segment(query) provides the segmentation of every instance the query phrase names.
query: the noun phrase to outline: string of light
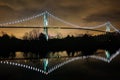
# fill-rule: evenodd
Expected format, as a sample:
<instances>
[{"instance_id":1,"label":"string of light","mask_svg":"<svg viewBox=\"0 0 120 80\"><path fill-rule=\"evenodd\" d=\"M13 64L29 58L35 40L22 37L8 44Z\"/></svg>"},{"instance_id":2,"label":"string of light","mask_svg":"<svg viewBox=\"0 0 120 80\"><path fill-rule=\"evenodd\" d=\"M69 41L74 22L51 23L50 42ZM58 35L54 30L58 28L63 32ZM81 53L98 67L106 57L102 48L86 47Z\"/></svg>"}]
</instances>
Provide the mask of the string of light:
<instances>
[{"instance_id":1,"label":"string of light","mask_svg":"<svg viewBox=\"0 0 120 80\"><path fill-rule=\"evenodd\" d=\"M73 24L62 19L53 15L46 11L45 12L32 16L27 18L14 21L5 23L1 23L0 26L2 27L3 26L7 26L13 24L21 23L27 21L32 20L39 17L44 16L44 14L48 13L47 14L47 15L53 18L54 18L54 19L66 24L71 26L75 28L79 28L88 29L95 29L103 27L106 27L107 24L111 25L109 27L113 28L114 30L120 33L118 29L113 26L110 22L107 22L103 24L96 26L91 27L93 26L90 27L83 27Z\"/></svg>"}]
</instances>

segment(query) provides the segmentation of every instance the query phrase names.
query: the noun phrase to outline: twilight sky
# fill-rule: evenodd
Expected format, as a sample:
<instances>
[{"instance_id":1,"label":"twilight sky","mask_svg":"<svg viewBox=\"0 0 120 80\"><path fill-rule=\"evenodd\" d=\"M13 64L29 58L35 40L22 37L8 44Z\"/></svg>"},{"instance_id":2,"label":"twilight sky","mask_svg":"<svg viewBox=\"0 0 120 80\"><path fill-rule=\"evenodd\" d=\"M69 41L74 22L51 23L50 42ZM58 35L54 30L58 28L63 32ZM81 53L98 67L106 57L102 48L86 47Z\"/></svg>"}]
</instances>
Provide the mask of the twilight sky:
<instances>
[{"instance_id":1,"label":"twilight sky","mask_svg":"<svg viewBox=\"0 0 120 80\"><path fill-rule=\"evenodd\" d=\"M109 21L115 26L118 28L120 27L120 7L119 9L120 4L120 0L0 0L0 23L8 22L14 20L23 18L27 16L28 17L46 10L55 15L65 20L66 21L70 22L77 25L84 26L94 26L105 23L105 22ZM20 28L19 30L4 29L4 31L14 32L18 35L22 35L21 34Z\"/></svg>"}]
</instances>

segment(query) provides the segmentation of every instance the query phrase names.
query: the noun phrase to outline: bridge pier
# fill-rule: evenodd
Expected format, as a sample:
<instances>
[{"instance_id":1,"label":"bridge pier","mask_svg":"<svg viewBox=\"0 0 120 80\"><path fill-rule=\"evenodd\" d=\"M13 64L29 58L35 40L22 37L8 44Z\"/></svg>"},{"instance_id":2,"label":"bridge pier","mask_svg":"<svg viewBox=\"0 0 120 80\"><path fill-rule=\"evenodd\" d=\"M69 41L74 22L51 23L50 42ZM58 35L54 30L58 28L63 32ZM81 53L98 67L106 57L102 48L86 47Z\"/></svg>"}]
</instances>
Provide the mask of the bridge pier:
<instances>
[{"instance_id":1,"label":"bridge pier","mask_svg":"<svg viewBox=\"0 0 120 80\"><path fill-rule=\"evenodd\" d=\"M109 59L110 58L110 54L109 51L105 50L106 58Z\"/></svg>"},{"instance_id":2,"label":"bridge pier","mask_svg":"<svg viewBox=\"0 0 120 80\"><path fill-rule=\"evenodd\" d=\"M46 10L44 13L44 33L46 37L46 40L48 40L48 27L47 29L48 25L48 14Z\"/></svg>"},{"instance_id":3,"label":"bridge pier","mask_svg":"<svg viewBox=\"0 0 120 80\"><path fill-rule=\"evenodd\" d=\"M110 22L107 22L106 25L106 32L110 32Z\"/></svg>"},{"instance_id":4,"label":"bridge pier","mask_svg":"<svg viewBox=\"0 0 120 80\"><path fill-rule=\"evenodd\" d=\"M48 66L48 59L44 58L46 59L43 59L43 68L45 72L47 72Z\"/></svg>"},{"instance_id":5,"label":"bridge pier","mask_svg":"<svg viewBox=\"0 0 120 80\"><path fill-rule=\"evenodd\" d=\"M48 14L46 10L44 13L44 32L47 42L48 40ZM48 64L48 59L44 58L46 59L43 59L43 67L45 72L47 72Z\"/></svg>"}]
</instances>

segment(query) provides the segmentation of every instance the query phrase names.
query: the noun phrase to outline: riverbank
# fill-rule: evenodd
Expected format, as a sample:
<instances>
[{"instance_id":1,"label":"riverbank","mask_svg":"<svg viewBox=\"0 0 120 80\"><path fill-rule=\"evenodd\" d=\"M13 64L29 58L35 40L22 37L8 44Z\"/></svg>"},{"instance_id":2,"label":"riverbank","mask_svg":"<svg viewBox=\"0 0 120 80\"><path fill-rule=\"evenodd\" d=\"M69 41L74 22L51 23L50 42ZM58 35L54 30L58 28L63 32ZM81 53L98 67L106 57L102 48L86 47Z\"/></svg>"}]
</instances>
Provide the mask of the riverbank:
<instances>
[{"instance_id":1,"label":"riverbank","mask_svg":"<svg viewBox=\"0 0 120 80\"><path fill-rule=\"evenodd\" d=\"M84 55L91 55L95 53L98 49L106 50L110 52L110 54L112 54L119 48L120 44L120 34L118 33L112 32L114 33L107 33L103 35L92 36L90 35L84 34L86 35L74 37L75 36L68 36L64 38L55 38L46 40L45 36L44 34L40 35L38 39L34 39L30 40L32 39L27 40L26 38L26 40L18 39L14 37L10 37L9 35L5 34L1 37L0 38L0 44L2 47L0 49L1 52L4 52L4 54L0 54L0 57L7 58L9 57L10 53L14 54L11 56L13 57L15 56L15 52L19 51L20 52L28 53L29 52L33 53L37 55L39 55L43 58L45 58L48 53L53 52L51 53L66 51L68 55L72 53L73 54L77 52L81 52L83 56Z\"/></svg>"}]
</instances>

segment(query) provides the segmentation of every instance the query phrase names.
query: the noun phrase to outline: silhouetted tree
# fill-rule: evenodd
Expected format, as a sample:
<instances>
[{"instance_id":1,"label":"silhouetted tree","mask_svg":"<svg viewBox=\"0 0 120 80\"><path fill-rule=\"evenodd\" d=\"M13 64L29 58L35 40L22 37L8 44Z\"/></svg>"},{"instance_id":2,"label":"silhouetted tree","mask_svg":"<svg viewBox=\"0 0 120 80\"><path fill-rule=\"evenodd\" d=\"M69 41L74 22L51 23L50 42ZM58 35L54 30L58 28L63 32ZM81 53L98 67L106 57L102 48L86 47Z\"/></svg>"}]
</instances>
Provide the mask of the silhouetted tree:
<instances>
[{"instance_id":1,"label":"silhouetted tree","mask_svg":"<svg viewBox=\"0 0 120 80\"><path fill-rule=\"evenodd\" d=\"M26 32L24 36L23 37L24 40L39 40L40 32L39 30L35 29L29 32Z\"/></svg>"}]
</instances>

